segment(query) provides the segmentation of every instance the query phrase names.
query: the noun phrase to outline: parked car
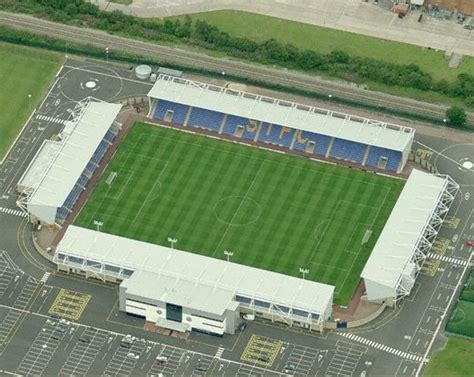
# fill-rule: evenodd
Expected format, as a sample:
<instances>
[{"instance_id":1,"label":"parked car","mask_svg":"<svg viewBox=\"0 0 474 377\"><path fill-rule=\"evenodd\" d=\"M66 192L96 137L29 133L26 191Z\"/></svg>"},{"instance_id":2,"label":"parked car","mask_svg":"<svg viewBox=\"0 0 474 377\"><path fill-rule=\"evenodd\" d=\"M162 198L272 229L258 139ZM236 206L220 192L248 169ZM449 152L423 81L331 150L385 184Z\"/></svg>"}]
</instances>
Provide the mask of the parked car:
<instances>
[{"instance_id":1,"label":"parked car","mask_svg":"<svg viewBox=\"0 0 474 377\"><path fill-rule=\"evenodd\" d=\"M284 367L284 373L291 374L296 370L296 365L292 363L286 363Z\"/></svg>"},{"instance_id":2,"label":"parked car","mask_svg":"<svg viewBox=\"0 0 474 377\"><path fill-rule=\"evenodd\" d=\"M247 324L248 323L244 322L240 324L239 329L240 331L244 331L246 329L247 325Z\"/></svg>"},{"instance_id":3,"label":"parked car","mask_svg":"<svg viewBox=\"0 0 474 377\"><path fill-rule=\"evenodd\" d=\"M139 359L139 355L136 354L132 352L128 352L130 353L127 353L127 357L130 358L136 359L137 360Z\"/></svg>"},{"instance_id":4,"label":"parked car","mask_svg":"<svg viewBox=\"0 0 474 377\"><path fill-rule=\"evenodd\" d=\"M465 245L469 247L474 247L474 239L470 240L466 240L465 242Z\"/></svg>"},{"instance_id":5,"label":"parked car","mask_svg":"<svg viewBox=\"0 0 474 377\"><path fill-rule=\"evenodd\" d=\"M204 365L199 363L195 366L195 370L201 372L205 372L203 373L207 372L208 368Z\"/></svg>"},{"instance_id":6,"label":"parked car","mask_svg":"<svg viewBox=\"0 0 474 377\"><path fill-rule=\"evenodd\" d=\"M79 339L80 342L87 343L91 343L91 339L87 336L81 336Z\"/></svg>"},{"instance_id":7,"label":"parked car","mask_svg":"<svg viewBox=\"0 0 474 377\"><path fill-rule=\"evenodd\" d=\"M57 322L50 319L47 319L46 322L48 325L54 326L58 323Z\"/></svg>"},{"instance_id":8,"label":"parked car","mask_svg":"<svg viewBox=\"0 0 474 377\"><path fill-rule=\"evenodd\" d=\"M155 360L155 365L165 365L167 362L168 358L165 356L157 356Z\"/></svg>"}]
</instances>

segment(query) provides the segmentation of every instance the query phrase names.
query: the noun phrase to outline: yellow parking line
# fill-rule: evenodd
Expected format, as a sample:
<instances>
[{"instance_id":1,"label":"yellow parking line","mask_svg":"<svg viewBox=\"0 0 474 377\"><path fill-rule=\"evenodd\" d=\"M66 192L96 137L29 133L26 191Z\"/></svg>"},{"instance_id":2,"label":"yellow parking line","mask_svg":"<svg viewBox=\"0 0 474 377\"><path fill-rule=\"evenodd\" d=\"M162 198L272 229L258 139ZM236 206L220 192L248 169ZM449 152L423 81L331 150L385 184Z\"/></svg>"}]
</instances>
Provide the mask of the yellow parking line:
<instances>
[{"instance_id":1,"label":"yellow parking line","mask_svg":"<svg viewBox=\"0 0 474 377\"><path fill-rule=\"evenodd\" d=\"M91 295L81 293L64 289L61 289L49 310L49 314L56 314L64 317L69 319L78 320L82 314L90 299Z\"/></svg>"}]
</instances>

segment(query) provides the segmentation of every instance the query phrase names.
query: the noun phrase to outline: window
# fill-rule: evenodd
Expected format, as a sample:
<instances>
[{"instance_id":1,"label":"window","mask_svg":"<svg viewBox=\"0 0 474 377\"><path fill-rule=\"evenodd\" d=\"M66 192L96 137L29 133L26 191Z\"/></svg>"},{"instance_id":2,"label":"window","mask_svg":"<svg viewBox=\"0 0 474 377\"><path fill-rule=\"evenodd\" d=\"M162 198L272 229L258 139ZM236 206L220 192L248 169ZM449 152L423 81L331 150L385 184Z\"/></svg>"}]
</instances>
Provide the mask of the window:
<instances>
[{"instance_id":1,"label":"window","mask_svg":"<svg viewBox=\"0 0 474 377\"><path fill-rule=\"evenodd\" d=\"M308 317L309 313L309 312L298 309L294 309L292 310L293 314L293 315L301 317Z\"/></svg>"},{"instance_id":2,"label":"window","mask_svg":"<svg viewBox=\"0 0 474 377\"><path fill-rule=\"evenodd\" d=\"M247 297L238 295L235 296L235 301L247 304L250 304L251 303L251 299Z\"/></svg>"},{"instance_id":3,"label":"window","mask_svg":"<svg viewBox=\"0 0 474 377\"><path fill-rule=\"evenodd\" d=\"M269 302L258 300L254 300L254 304L257 306L265 308L270 308L270 304L271 305Z\"/></svg>"}]
</instances>

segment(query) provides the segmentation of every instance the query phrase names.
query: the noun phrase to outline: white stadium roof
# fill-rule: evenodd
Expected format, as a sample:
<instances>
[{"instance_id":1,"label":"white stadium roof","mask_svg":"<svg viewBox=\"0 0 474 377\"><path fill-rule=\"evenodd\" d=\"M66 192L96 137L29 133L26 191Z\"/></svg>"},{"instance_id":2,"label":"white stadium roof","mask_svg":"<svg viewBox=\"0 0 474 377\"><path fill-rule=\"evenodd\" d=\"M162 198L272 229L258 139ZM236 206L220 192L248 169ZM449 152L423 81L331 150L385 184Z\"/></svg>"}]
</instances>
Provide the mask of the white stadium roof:
<instances>
[{"instance_id":1,"label":"white stadium roof","mask_svg":"<svg viewBox=\"0 0 474 377\"><path fill-rule=\"evenodd\" d=\"M33 159L21 178L18 183L18 187L21 187L23 189L32 189L36 188L39 182L41 182L42 178L46 173L50 166L52 161L60 150L63 144L60 142L49 140L44 140L40 148Z\"/></svg>"},{"instance_id":2,"label":"white stadium roof","mask_svg":"<svg viewBox=\"0 0 474 377\"><path fill-rule=\"evenodd\" d=\"M372 283L381 287L387 292L395 292L398 288L401 277L408 277L413 274L414 264L413 259L421 239L425 233L439 205L444 202L443 196L445 195L449 185L453 182L449 177L433 175L414 169L402 191L386 223L362 272L361 276L366 282L366 287ZM368 290L369 298L375 295Z\"/></svg>"},{"instance_id":3,"label":"white stadium roof","mask_svg":"<svg viewBox=\"0 0 474 377\"><path fill-rule=\"evenodd\" d=\"M74 226L69 226L63 238L57 247L55 258L61 253L71 256L130 269L135 271L131 278L135 281L126 282L125 286L156 300L168 298L169 302L190 306L219 314L230 305L234 305L231 300L236 293L241 295L316 313L323 316L327 309L332 303L334 287L332 286L281 274L165 247Z\"/></svg>"},{"instance_id":4,"label":"white stadium roof","mask_svg":"<svg viewBox=\"0 0 474 377\"><path fill-rule=\"evenodd\" d=\"M118 115L122 105L88 100L82 106L81 111L74 120L67 123L63 131L63 141L59 142L61 146L51 158L48 168L44 169L42 177L36 183L36 187L27 204L54 207L61 207L89 162L93 154ZM37 154L36 158L43 159L43 154ZM38 166L34 162L33 167Z\"/></svg>"},{"instance_id":5,"label":"white stadium roof","mask_svg":"<svg viewBox=\"0 0 474 377\"><path fill-rule=\"evenodd\" d=\"M248 93L160 74L148 95L150 97L212 110L233 115L307 131L403 152L412 142L414 135L414 129L382 122L294 103L284 100Z\"/></svg>"}]
</instances>

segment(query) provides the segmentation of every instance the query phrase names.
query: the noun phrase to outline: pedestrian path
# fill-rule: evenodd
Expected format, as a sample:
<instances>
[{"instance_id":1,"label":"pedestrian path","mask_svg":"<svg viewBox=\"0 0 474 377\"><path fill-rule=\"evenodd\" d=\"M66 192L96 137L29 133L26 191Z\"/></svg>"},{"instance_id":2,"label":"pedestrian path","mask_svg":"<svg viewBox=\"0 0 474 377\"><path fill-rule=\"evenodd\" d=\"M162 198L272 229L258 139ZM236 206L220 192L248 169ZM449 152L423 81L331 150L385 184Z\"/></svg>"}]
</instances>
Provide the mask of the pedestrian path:
<instances>
[{"instance_id":1,"label":"pedestrian path","mask_svg":"<svg viewBox=\"0 0 474 377\"><path fill-rule=\"evenodd\" d=\"M423 358L421 355L412 354L410 353L395 349L389 346L367 339L355 334L346 332L338 334L353 341L357 342L366 346L381 350L381 351L393 354L393 355L413 361L417 362L421 362Z\"/></svg>"},{"instance_id":2,"label":"pedestrian path","mask_svg":"<svg viewBox=\"0 0 474 377\"><path fill-rule=\"evenodd\" d=\"M45 283L46 283L46 282L51 274L50 272L45 272L43 276L40 280L40 282Z\"/></svg>"},{"instance_id":3,"label":"pedestrian path","mask_svg":"<svg viewBox=\"0 0 474 377\"><path fill-rule=\"evenodd\" d=\"M0 207L0 212L20 217L27 217L28 215L28 214L20 210L16 209Z\"/></svg>"},{"instance_id":4,"label":"pedestrian path","mask_svg":"<svg viewBox=\"0 0 474 377\"><path fill-rule=\"evenodd\" d=\"M449 263L456 264L461 266L465 266L467 263L467 261L459 258L445 256L430 252L430 253L427 254L427 257L430 258L440 260Z\"/></svg>"},{"instance_id":5,"label":"pedestrian path","mask_svg":"<svg viewBox=\"0 0 474 377\"><path fill-rule=\"evenodd\" d=\"M65 120L64 120L50 116L45 116L47 115L38 114L40 115L36 115L36 119L39 120L55 123L64 124L65 122Z\"/></svg>"},{"instance_id":6,"label":"pedestrian path","mask_svg":"<svg viewBox=\"0 0 474 377\"><path fill-rule=\"evenodd\" d=\"M222 347L219 347L215 355L215 358L219 358L219 359L221 358L223 353L226 350Z\"/></svg>"}]
</instances>

